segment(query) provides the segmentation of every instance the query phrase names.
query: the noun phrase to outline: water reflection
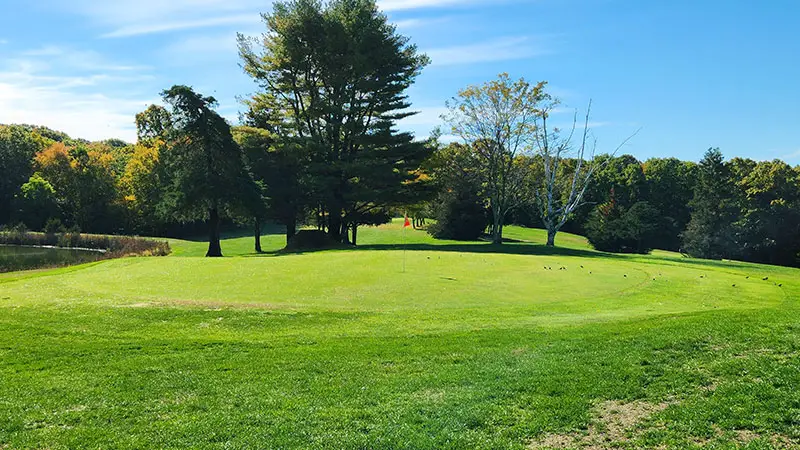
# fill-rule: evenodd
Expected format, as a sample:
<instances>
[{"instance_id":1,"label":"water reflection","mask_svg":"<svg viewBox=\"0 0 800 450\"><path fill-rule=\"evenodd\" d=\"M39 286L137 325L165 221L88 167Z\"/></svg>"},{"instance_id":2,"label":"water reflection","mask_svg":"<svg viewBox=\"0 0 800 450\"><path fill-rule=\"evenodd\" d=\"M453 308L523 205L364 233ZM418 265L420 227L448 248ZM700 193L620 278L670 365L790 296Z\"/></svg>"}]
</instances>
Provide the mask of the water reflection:
<instances>
[{"instance_id":1,"label":"water reflection","mask_svg":"<svg viewBox=\"0 0 800 450\"><path fill-rule=\"evenodd\" d=\"M14 246L10 246L0 245L0 273L5 272L72 265L85 263L98 260L103 257L103 253L96 251L73 249Z\"/></svg>"}]
</instances>

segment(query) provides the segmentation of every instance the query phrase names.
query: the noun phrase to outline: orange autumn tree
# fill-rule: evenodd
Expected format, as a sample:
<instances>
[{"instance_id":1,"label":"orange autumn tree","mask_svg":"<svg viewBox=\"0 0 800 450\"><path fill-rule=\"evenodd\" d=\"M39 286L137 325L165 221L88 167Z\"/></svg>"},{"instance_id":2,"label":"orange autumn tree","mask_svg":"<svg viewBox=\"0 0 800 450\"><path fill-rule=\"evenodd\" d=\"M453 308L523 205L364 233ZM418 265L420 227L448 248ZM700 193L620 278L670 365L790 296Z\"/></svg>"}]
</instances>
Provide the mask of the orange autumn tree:
<instances>
[{"instance_id":1,"label":"orange autumn tree","mask_svg":"<svg viewBox=\"0 0 800 450\"><path fill-rule=\"evenodd\" d=\"M71 147L57 141L34 156L34 168L41 177L52 185L66 225L90 232L113 232L119 225L120 213L115 201L116 191L116 180L112 165L114 157L109 150L101 146L91 145L79 145Z\"/></svg>"}]
</instances>

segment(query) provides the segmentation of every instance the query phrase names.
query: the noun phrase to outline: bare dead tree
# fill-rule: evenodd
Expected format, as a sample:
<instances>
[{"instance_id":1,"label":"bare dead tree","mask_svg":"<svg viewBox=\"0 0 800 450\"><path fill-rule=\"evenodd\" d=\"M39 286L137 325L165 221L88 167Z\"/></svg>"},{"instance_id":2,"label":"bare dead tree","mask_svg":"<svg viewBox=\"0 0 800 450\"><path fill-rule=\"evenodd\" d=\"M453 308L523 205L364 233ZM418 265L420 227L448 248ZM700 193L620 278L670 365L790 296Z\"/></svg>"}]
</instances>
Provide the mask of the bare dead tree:
<instances>
[{"instance_id":1,"label":"bare dead tree","mask_svg":"<svg viewBox=\"0 0 800 450\"><path fill-rule=\"evenodd\" d=\"M547 231L547 246L554 246L556 235L575 211L588 203L584 201L585 194L597 170L607 163L598 164L595 160L597 140L591 136L590 121L592 102L588 104L580 140L576 147L573 143L577 128L578 118L576 111L571 129L565 133L555 127L551 128L547 121L559 102L556 98L547 97L543 105L538 111L534 136L536 152L541 159L544 174L534 193L544 227ZM612 157L637 134L638 130L626 139L611 153ZM574 159L575 167L565 170L563 162L568 159Z\"/></svg>"},{"instance_id":2,"label":"bare dead tree","mask_svg":"<svg viewBox=\"0 0 800 450\"><path fill-rule=\"evenodd\" d=\"M544 97L544 82L531 84L523 79L512 81L507 74L501 74L498 79L479 86L470 86L460 91L457 97L447 103L449 112L441 117L451 125L452 133L462 139L472 150L480 167L486 196L493 215L492 226L492 239L494 243L502 243L503 224L507 214L522 203L525 183L524 165L517 158L530 151L537 118L538 104Z\"/></svg>"}]
</instances>

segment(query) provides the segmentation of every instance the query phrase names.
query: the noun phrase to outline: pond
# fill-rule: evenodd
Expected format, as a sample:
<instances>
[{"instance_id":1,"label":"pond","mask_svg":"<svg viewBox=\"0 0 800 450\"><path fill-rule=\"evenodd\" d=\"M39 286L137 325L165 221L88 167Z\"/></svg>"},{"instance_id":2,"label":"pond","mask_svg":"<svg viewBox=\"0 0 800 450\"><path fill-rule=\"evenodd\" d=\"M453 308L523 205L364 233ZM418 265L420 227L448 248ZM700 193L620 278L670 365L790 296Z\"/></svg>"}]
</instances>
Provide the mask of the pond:
<instances>
[{"instance_id":1,"label":"pond","mask_svg":"<svg viewBox=\"0 0 800 450\"><path fill-rule=\"evenodd\" d=\"M89 250L42 247L14 246L0 245L0 273L51 267L65 266L79 264L96 261L102 258L104 254L102 252Z\"/></svg>"}]
</instances>

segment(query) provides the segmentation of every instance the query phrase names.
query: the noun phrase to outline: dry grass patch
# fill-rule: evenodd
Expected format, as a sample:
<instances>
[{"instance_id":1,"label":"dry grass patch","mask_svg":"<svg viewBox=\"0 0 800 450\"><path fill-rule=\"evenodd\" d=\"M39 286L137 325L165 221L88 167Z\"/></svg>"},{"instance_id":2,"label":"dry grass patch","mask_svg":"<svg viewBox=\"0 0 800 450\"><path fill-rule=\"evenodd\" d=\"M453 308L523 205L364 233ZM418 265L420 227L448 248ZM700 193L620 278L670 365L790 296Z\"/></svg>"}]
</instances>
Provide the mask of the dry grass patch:
<instances>
[{"instance_id":1,"label":"dry grass patch","mask_svg":"<svg viewBox=\"0 0 800 450\"><path fill-rule=\"evenodd\" d=\"M594 419L585 433L577 432L566 434L550 434L541 439L530 442L529 449L568 449L573 448L596 449L605 449L616 448L629 441L633 437L636 426L646 420L652 415L667 408L671 404L667 403L656 404L640 401L631 402L613 401L605 401L596 406L593 411Z\"/></svg>"}]
</instances>

